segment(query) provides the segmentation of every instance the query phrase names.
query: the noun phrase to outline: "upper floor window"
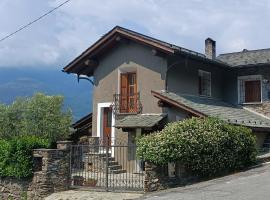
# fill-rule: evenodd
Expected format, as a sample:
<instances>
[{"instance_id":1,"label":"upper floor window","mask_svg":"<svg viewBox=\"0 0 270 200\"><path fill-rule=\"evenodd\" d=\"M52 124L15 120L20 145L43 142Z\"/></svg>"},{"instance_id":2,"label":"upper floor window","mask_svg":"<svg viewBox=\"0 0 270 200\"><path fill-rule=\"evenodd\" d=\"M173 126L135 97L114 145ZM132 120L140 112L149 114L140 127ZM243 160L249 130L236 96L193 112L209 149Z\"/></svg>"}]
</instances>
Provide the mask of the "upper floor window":
<instances>
[{"instance_id":1,"label":"upper floor window","mask_svg":"<svg viewBox=\"0 0 270 200\"><path fill-rule=\"evenodd\" d=\"M261 75L253 75L251 76L244 76L238 77L238 95L239 103L256 103L261 102L261 95L262 97L261 88L261 79L262 81Z\"/></svg>"},{"instance_id":2,"label":"upper floor window","mask_svg":"<svg viewBox=\"0 0 270 200\"><path fill-rule=\"evenodd\" d=\"M207 96L211 96L211 73L206 71L200 70L198 71L199 81L199 95Z\"/></svg>"},{"instance_id":3,"label":"upper floor window","mask_svg":"<svg viewBox=\"0 0 270 200\"><path fill-rule=\"evenodd\" d=\"M120 104L121 112L124 113L130 113L137 112L137 77L135 72L130 72L128 73L123 73L121 74L120 91L121 98L120 100Z\"/></svg>"}]
</instances>

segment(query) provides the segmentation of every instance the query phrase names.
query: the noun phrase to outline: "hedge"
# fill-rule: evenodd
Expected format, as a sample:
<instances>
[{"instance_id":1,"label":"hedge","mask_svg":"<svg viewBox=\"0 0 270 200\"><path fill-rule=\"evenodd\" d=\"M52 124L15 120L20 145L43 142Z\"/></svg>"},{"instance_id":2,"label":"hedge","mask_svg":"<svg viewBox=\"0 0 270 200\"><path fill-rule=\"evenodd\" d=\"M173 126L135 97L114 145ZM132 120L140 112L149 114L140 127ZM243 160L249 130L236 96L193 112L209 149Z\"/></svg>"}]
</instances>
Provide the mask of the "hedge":
<instances>
[{"instance_id":1,"label":"hedge","mask_svg":"<svg viewBox=\"0 0 270 200\"><path fill-rule=\"evenodd\" d=\"M7 140L3 139L0 139L0 177L9 177L24 178L29 177L32 175L33 163L33 159L32 150L36 148L46 148L49 146L49 142L47 140L41 139L35 136L18 136Z\"/></svg>"},{"instance_id":2,"label":"hedge","mask_svg":"<svg viewBox=\"0 0 270 200\"><path fill-rule=\"evenodd\" d=\"M244 168L254 163L256 159L256 145L255 136L252 135L251 129L245 127L232 125L216 119L210 118L192 118L183 121L171 123L166 126L162 131L139 138L137 142L137 157L140 159L147 160L157 164L165 164L169 162L174 162L178 161L196 175L205 176L211 176L226 172Z\"/></svg>"}]
</instances>

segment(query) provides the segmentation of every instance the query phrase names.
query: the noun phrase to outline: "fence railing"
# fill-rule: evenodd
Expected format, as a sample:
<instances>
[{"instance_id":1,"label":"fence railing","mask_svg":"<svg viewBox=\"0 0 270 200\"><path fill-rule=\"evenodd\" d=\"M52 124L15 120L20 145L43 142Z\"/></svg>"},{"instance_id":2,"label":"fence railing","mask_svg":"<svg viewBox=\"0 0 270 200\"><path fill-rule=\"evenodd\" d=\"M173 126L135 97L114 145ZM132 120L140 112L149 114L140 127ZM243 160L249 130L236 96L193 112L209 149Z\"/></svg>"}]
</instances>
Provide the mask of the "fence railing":
<instances>
[{"instance_id":1,"label":"fence railing","mask_svg":"<svg viewBox=\"0 0 270 200\"><path fill-rule=\"evenodd\" d=\"M132 94L134 95L118 94L114 94L113 99L114 99L112 107L115 114L136 114L141 113L142 109L142 105L140 99L140 94L139 92L137 93Z\"/></svg>"},{"instance_id":2,"label":"fence railing","mask_svg":"<svg viewBox=\"0 0 270 200\"><path fill-rule=\"evenodd\" d=\"M117 190L138 190L142 191L144 187L144 162L136 159L136 145L104 145L103 140L100 144L96 145L73 145L71 148L71 169L72 187L87 187L106 190L106 191Z\"/></svg>"}]
</instances>

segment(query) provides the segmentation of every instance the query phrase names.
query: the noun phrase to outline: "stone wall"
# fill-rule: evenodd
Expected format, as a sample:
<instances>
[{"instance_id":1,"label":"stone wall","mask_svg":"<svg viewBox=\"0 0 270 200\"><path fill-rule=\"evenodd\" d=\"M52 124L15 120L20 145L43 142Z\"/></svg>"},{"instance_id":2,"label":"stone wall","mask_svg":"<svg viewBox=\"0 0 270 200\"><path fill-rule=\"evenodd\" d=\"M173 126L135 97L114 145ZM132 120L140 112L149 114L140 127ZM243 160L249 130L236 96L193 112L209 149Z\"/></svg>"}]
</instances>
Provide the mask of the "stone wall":
<instances>
[{"instance_id":1,"label":"stone wall","mask_svg":"<svg viewBox=\"0 0 270 200\"><path fill-rule=\"evenodd\" d=\"M64 191L69 189L70 183L70 142L65 141L57 143L57 149L37 149L33 151L34 159L34 173L32 178L28 179L19 180L14 178L0 178L0 199L8 199L9 195L14 200L22 200L26 199L36 200L40 200L49 195L55 192Z\"/></svg>"},{"instance_id":2,"label":"stone wall","mask_svg":"<svg viewBox=\"0 0 270 200\"><path fill-rule=\"evenodd\" d=\"M157 165L149 162L145 162L145 170L144 191L147 192L151 192L168 188L176 186L185 185L186 183L190 183L196 181L198 178L194 176L191 176L180 163L176 163L175 166L175 174L173 177L168 175L168 165L162 166Z\"/></svg>"}]
</instances>

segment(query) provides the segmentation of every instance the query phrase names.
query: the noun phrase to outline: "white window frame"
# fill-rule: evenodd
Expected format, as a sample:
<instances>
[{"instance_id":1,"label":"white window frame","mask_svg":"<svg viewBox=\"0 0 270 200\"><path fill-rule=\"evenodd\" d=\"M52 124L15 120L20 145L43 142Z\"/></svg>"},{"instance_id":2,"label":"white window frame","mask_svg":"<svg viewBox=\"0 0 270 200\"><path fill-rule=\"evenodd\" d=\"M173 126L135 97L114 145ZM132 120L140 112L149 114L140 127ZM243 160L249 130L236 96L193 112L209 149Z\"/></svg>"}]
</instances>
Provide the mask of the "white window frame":
<instances>
[{"instance_id":1,"label":"white window frame","mask_svg":"<svg viewBox=\"0 0 270 200\"><path fill-rule=\"evenodd\" d=\"M262 75L249 75L247 76L238 76L237 82L238 92L238 103L241 104L260 104L262 103L263 95L263 88ZM244 91L243 90L244 94L244 95L242 95L241 94L241 82L250 81L254 81L258 80L260 81L261 91L261 101L257 102L245 102L245 91ZM244 99L241 99L241 96L243 96ZM245 90L245 87L244 89Z\"/></svg>"},{"instance_id":2,"label":"white window frame","mask_svg":"<svg viewBox=\"0 0 270 200\"><path fill-rule=\"evenodd\" d=\"M201 96L211 97L212 95L212 79L211 72L207 71L206 71L199 69L198 72L198 76L199 78L200 74L206 74L210 75L210 80L209 91L209 95L199 94Z\"/></svg>"}]
</instances>

